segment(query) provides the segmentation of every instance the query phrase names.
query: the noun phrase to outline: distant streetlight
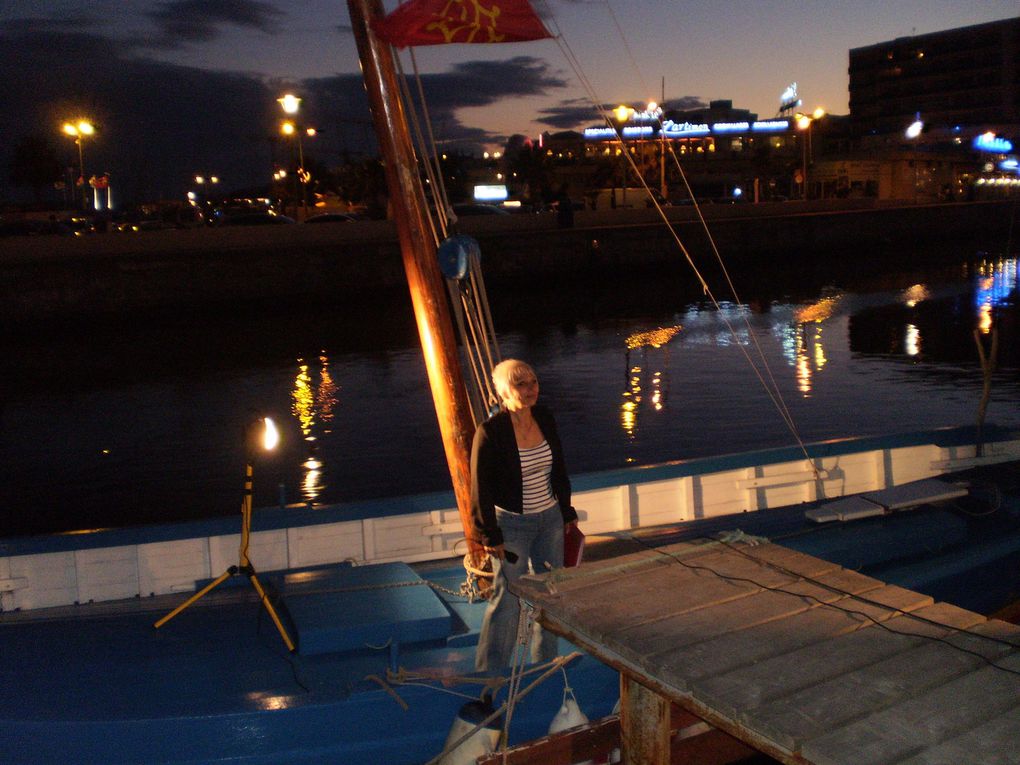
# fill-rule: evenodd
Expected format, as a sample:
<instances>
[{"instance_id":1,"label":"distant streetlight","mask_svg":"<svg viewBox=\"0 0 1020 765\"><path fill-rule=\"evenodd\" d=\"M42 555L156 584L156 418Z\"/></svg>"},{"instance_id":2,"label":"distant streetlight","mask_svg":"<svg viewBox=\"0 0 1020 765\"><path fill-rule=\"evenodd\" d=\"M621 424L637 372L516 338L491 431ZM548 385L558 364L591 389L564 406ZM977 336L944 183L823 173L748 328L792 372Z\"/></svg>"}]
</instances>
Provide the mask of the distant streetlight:
<instances>
[{"instance_id":1,"label":"distant streetlight","mask_svg":"<svg viewBox=\"0 0 1020 765\"><path fill-rule=\"evenodd\" d=\"M806 137L802 141L803 152L802 157L802 171L803 197L806 201L808 194L808 166L813 163L813 153L811 147L812 124L826 115L826 111L821 107L817 107L810 115L801 113L795 113L795 123L798 130L803 131Z\"/></svg>"},{"instance_id":2,"label":"distant streetlight","mask_svg":"<svg viewBox=\"0 0 1020 765\"><path fill-rule=\"evenodd\" d=\"M302 99L297 97L292 94L287 94L277 100L286 114L296 114L299 110Z\"/></svg>"},{"instance_id":3,"label":"distant streetlight","mask_svg":"<svg viewBox=\"0 0 1020 765\"><path fill-rule=\"evenodd\" d=\"M85 138L93 135L95 131L94 126L86 120L81 119L75 122L67 122L63 124L62 131L67 135L74 138L78 147L79 157L79 168L80 172L79 183L82 189L82 204L83 210L88 210L88 195L86 185L83 144Z\"/></svg>"},{"instance_id":4,"label":"distant streetlight","mask_svg":"<svg viewBox=\"0 0 1020 765\"><path fill-rule=\"evenodd\" d=\"M650 101L647 106L647 113L653 115L659 115L659 128L660 160L659 167L660 171L659 186L659 190L662 202L664 203L668 196L668 190L666 182L666 145L665 132L662 126L661 119L661 111L658 103L654 101Z\"/></svg>"},{"instance_id":5,"label":"distant streetlight","mask_svg":"<svg viewBox=\"0 0 1020 765\"><path fill-rule=\"evenodd\" d=\"M301 185L301 190L303 217L307 218L308 213L307 202L307 183L310 179L310 175L304 168L302 133L314 138L317 132L315 128L301 127L291 120L285 120L281 126L281 132L288 137L293 136L297 137L299 157L299 165L297 171L298 181ZM291 94L286 94L277 100L284 112L289 115L296 115L299 111L302 99Z\"/></svg>"}]
</instances>

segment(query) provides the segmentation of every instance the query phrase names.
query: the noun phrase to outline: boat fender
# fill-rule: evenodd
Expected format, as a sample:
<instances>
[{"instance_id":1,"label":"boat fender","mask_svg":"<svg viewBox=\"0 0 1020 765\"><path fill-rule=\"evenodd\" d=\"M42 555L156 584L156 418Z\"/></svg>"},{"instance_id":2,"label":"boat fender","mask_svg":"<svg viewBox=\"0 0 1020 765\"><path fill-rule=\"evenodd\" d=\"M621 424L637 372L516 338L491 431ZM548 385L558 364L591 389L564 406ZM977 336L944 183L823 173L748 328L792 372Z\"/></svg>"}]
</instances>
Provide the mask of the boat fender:
<instances>
[{"instance_id":1,"label":"boat fender","mask_svg":"<svg viewBox=\"0 0 1020 765\"><path fill-rule=\"evenodd\" d=\"M441 270L446 278L456 280L462 280L466 275L473 255L478 258L480 251L480 246L474 238L463 234L454 234L442 242L438 249L437 256Z\"/></svg>"},{"instance_id":2,"label":"boat fender","mask_svg":"<svg viewBox=\"0 0 1020 765\"><path fill-rule=\"evenodd\" d=\"M564 689L563 701L559 710L551 722L548 730L549 734L557 733L578 726L587 724L589 721L587 717L581 710L571 687L567 685Z\"/></svg>"},{"instance_id":3,"label":"boat fender","mask_svg":"<svg viewBox=\"0 0 1020 765\"><path fill-rule=\"evenodd\" d=\"M589 720L581 710L571 687L569 685L564 688L563 700L560 709L554 717L549 727L548 733L552 734L564 731L579 726L588 724ZM587 760L574 765L593 765L593 760Z\"/></svg>"},{"instance_id":4,"label":"boat fender","mask_svg":"<svg viewBox=\"0 0 1020 765\"><path fill-rule=\"evenodd\" d=\"M449 751L438 761L437 765L474 765L479 757L495 750L501 731L501 721L498 717L477 730L459 745ZM444 745L444 752L454 745L483 721L493 714L494 709L490 699L467 702L461 707L452 724Z\"/></svg>"}]
</instances>

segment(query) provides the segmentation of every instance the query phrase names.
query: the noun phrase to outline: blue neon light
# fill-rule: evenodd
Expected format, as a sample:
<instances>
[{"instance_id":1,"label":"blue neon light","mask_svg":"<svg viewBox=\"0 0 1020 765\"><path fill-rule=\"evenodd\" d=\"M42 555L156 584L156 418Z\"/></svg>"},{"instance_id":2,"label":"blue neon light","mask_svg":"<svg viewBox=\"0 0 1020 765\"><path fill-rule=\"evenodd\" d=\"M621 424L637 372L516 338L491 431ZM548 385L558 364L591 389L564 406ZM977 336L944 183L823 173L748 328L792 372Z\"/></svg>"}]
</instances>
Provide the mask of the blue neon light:
<instances>
[{"instance_id":1,"label":"blue neon light","mask_svg":"<svg viewBox=\"0 0 1020 765\"><path fill-rule=\"evenodd\" d=\"M751 126L751 130L757 132L773 132L784 131L789 128L789 120L767 120L765 121L756 121Z\"/></svg>"},{"instance_id":2,"label":"blue neon light","mask_svg":"<svg viewBox=\"0 0 1020 765\"><path fill-rule=\"evenodd\" d=\"M747 122L735 122L731 123L716 123L712 125L712 131L716 133L743 132L747 132L750 128L750 124Z\"/></svg>"},{"instance_id":3,"label":"blue neon light","mask_svg":"<svg viewBox=\"0 0 1020 765\"><path fill-rule=\"evenodd\" d=\"M665 136L672 137L706 135L711 132L709 125L704 123L698 124L693 124L688 122L680 123L676 123L671 120L666 120L662 125L662 131Z\"/></svg>"},{"instance_id":4,"label":"blue neon light","mask_svg":"<svg viewBox=\"0 0 1020 765\"><path fill-rule=\"evenodd\" d=\"M624 127L622 131L623 138L638 138L647 137L653 135L654 130L652 126L632 126L628 127Z\"/></svg>"},{"instance_id":5,"label":"blue neon light","mask_svg":"<svg viewBox=\"0 0 1020 765\"><path fill-rule=\"evenodd\" d=\"M995 266L990 277L986 276L976 276L975 306L980 309L984 306L995 307L1009 306L1013 304L1018 283L1018 260L1014 258L1000 263Z\"/></svg>"},{"instance_id":6,"label":"blue neon light","mask_svg":"<svg viewBox=\"0 0 1020 765\"><path fill-rule=\"evenodd\" d=\"M1003 153L1012 151L1014 145L1009 140L996 136L994 133L988 132L974 138L972 144L975 149L998 153Z\"/></svg>"}]
</instances>

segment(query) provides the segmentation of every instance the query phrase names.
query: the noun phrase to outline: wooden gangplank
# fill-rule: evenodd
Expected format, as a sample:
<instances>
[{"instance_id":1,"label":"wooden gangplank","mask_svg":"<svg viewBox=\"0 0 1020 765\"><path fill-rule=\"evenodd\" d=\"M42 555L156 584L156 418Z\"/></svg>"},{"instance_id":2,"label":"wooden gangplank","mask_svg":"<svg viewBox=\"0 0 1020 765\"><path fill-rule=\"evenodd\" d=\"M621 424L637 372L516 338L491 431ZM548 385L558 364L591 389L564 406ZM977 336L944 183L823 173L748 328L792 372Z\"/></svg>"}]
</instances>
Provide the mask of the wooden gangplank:
<instances>
[{"instance_id":1,"label":"wooden gangplank","mask_svg":"<svg viewBox=\"0 0 1020 765\"><path fill-rule=\"evenodd\" d=\"M522 579L513 589L540 610L540 622L621 671L624 762L668 762L669 701L680 706L733 737L782 762L827 765L974 763L1020 763L1020 627L978 615L775 544L735 545L707 541L679 544Z\"/></svg>"}]
</instances>

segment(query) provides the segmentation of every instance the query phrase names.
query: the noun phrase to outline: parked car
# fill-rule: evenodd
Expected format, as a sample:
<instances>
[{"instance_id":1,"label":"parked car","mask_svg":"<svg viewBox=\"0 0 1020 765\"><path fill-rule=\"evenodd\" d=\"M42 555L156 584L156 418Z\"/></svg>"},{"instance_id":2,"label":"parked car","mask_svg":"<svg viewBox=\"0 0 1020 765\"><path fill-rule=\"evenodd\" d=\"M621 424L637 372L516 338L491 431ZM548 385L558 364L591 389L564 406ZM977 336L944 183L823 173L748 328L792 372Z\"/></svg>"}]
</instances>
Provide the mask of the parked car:
<instances>
[{"instance_id":1,"label":"parked car","mask_svg":"<svg viewBox=\"0 0 1020 765\"><path fill-rule=\"evenodd\" d=\"M357 219L353 215L345 213L334 212L332 213L322 213L311 216L304 221L304 223L318 223L341 222L353 222Z\"/></svg>"},{"instance_id":2,"label":"parked car","mask_svg":"<svg viewBox=\"0 0 1020 765\"><path fill-rule=\"evenodd\" d=\"M249 226L264 225L293 224L297 221L290 217L266 211L267 212L251 212L239 214L227 217L222 221L221 225L226 226Z\"/></svg>"},{"instance_id":3,"label":"parked car","mask_svg":"<svg viewBox=\"0 0 1020 765\"><path fill-rule=\"evenodd\" d=\"M55 220L19 219L0 222L0 237L17 236L33 236L50 235L69 236L74 234L71 228Z\"/></svg>"},{"instance_id":4,"label":"parked car","mask_svg":"<svg viewBox=\"0 0 1020 765\"><path fill-rule=\"evenodd\" d=\"M505 209L491 205L470 203L459 203L452 205L453 213L459 217L482 215L510 215Z\"/></svg>"}]
</instances>

